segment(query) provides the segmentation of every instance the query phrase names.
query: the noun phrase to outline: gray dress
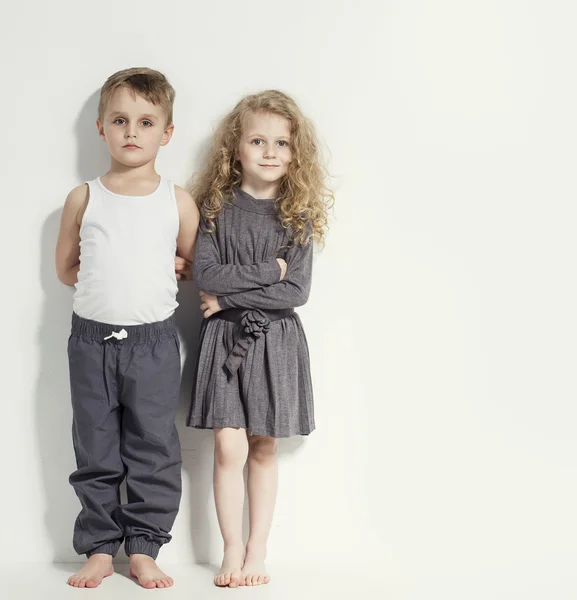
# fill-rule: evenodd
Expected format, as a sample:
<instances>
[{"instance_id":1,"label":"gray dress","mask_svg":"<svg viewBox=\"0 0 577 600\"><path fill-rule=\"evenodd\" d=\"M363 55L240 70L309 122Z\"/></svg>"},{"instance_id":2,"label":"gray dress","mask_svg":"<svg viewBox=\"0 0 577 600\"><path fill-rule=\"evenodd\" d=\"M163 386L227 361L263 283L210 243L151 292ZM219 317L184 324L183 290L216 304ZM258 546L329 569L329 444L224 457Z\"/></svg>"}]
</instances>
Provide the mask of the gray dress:
<instances>
[{"instance_id":1,"label":"gray dress","mask_svg":"<svg viewBox=\"0 0 577 600\"><path fill-rule=\"evenodd\" d=\"M314 429L313 395L307 342L299 315L295 312L289 316L271 322L268 331L252 342L237 371L232 374L223 366L240 337L242 328L236 323L212 317L203 321L190 409L187 425L198 428L244 427L250 435L281 437L310 434ZM307 303L311 281L313 244L291 246L286 230L281 226L273 200L258 200L238 188L230 204L225 204L218 218L214 232L207 232L204 226L200 228L194 263L194 278L199 289L217 295L220 306L224 309L235 308L269 310L294 308ZM277 257L286 259L287 269L285 278L281 281Z\"/></svg>"}]
</instances>

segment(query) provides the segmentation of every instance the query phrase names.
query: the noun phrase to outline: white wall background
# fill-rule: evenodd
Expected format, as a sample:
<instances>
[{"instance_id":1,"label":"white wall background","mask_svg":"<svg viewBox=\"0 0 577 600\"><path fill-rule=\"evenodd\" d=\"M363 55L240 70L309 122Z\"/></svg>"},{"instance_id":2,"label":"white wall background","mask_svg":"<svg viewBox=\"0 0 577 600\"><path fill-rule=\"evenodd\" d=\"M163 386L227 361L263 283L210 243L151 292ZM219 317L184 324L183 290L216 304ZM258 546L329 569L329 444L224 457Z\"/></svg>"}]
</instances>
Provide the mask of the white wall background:
<instances>
[{"instance_id":1,"label":"white wall background","mask_svg":"<svg viewBox=\"0 0 577 600\"><path fill-rule=\"evenodd\" d=\"M315 122L331 153L330 166L337 194L335 218L326 249L317 256L311 300L301 311L312 352L318 429L310 438L282 444L279 500L270 546L270 562L328 563L376 563L383 573L488 577L505 572L524 577L544 576L553 584L575 567L577 531L576 390L577 334L575 268L577 93L575 72L577 7L568 0L435 0L243 2L103 1L91 4L58 0L13 4L2 26L1 161L2 227L2 310L1 561L75 561L70 538L78 503L66 479L73 469L66 350L72 293L57 281L52 260L61 207L69 189L104 172L107 161L94 127L98 89L111 72L142 64L163 70L177 89L175 137L158 158L158 170L183 186L197 165L216 120L244 94L273 86L292 93ZM220 543L211 490L212 435L183 428L192 368L190 352L186 360L180 421L184 452L185 492L172 543L163 550L164 563L219 561ZM181 288L179 322L186 348L194 348L199 322L195 289L189 284Z\"/></svg>"}]
</instances>

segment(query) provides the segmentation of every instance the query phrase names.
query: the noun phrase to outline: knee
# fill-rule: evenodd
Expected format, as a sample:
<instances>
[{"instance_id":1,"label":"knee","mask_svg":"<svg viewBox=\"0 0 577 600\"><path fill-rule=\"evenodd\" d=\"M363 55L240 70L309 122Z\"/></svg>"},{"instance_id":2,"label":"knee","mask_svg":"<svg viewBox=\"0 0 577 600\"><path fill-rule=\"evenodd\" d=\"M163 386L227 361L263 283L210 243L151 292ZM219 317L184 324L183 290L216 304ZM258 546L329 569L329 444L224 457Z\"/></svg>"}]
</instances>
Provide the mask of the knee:
<instances>
[{"instance_id":1,"label":"knee","mask_svg":"<svg viewBox=\"0 0 577 600\"><path fill-rule=\"evenodd\" d=\"M267 464L276 460L278 446L278 442L275 438L264 436L252 436L249 440L249 460L252 461L263 464Z\"/></svg>"},{"instance_id":2,"label":"knee","mask_svg":"<svg viewBox=\"0 0 577 600\"><path fill-rule=\"evenodd\" d=\"M219 467L227 469L236 468L243 468L247 458L246 443L242 444L238 443L238 440L230 439L225 436L215 439L215 462Z\"/></svg>"}]
</instances>

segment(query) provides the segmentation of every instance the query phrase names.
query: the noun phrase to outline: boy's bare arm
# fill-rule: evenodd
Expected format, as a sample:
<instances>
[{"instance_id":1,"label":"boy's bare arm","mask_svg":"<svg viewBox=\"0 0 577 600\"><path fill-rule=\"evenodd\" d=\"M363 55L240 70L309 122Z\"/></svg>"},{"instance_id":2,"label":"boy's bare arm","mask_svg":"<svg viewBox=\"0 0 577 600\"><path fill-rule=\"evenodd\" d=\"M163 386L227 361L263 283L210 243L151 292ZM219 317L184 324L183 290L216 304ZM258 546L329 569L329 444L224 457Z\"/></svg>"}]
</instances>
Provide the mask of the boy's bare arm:
<instances>
[{"instance_id":1,"label":"boy's bare arm","mask_svg":"<svg viewBox=\"0 0 577 600\"><path fill-rule=\"evenodd\" d=\"M88 200L88 186L84 184L72 190L66 200L61 219L59 234L56 249L56 269L58 277L62 283L72 286L77 282L77 276L80 265L80 227L82 219Z\"/></svg>"},{"instance_id":2,"label":"boy's bare arm","mask_svg":"<svg viewBox=\"0 0 577 600\"><path fill-rule=\"evenodd\" d=\"M187 191L175 185L175 191L180 223L177 241L177 256L188 261L193 261L200 216L198 209L191 196ZM190 279L190 263L177 260L177 277L180 279Z\"/></svg>"}]
</instances>

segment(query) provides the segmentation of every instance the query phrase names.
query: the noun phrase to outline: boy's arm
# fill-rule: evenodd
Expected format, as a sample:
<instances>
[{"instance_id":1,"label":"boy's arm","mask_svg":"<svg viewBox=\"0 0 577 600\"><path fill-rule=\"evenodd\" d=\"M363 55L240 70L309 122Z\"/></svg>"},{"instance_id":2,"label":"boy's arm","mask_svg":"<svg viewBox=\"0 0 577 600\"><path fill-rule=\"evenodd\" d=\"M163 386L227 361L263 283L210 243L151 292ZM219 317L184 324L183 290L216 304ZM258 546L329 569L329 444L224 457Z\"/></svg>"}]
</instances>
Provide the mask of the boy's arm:
<instances>
[{"instance_id":1,"label":"boy's arm","mask_svg":"<svg viewBox=\"0 0 577 600\"><path fill-rule=\"evenodd\" d=\"M190 194L182 188L175 186L175 193L179 218L179 231L177 239L177 255L189 261L193 261L199 222L199 211Z\"/></svg>"},{"instance_id":2,"label":"boy's arm","mask_svg":"<svg viewBox=\"0 0 577 600\"><path fill-rule=\"evenodd\" d=\"M57 275L61 282L67 285L74 286L77 281L77 276L80 266L80 227L82 219L88 200L88 186L84 184L72 190L68 196L62 213L55 258Z\"/></svg>"}]
</instances>

